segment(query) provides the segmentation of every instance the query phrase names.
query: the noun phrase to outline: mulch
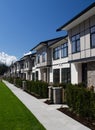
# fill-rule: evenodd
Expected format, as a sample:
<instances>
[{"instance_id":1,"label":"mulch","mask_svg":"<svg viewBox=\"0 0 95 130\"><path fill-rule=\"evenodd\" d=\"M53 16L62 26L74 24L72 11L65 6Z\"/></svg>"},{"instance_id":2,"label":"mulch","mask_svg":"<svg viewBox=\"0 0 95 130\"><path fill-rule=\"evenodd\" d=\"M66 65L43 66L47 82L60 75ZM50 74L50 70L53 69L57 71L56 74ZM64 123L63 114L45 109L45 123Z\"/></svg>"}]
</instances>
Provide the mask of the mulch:
<instances>
[{"instance_id":1,"label":"mulch","mask_svg":"<svg viewBox=\"0 0 95 130\"><path fill-rule=\"evenodd\" d=\"M86 126L92 130L95 130L95 120L91 120L91 119L84 118L78 115L72 111L71 112L69 108L62 108L64 107L57 109L58 110L70 117L77 121ZM49 105L53 104L50 100L46 100L45 103Z\"/></svg>"},{"instance_id":2,"label":"mulch","mask_svg":"<svg viewBox=\"0 0 95 130\"><path fill-rule=\"evenodd\" d=\"M67 108L59 108L58 110L62 112L72 118L84 125L88 127L92 130L95 130L95 120L93 120L81 117L78 115L75 114L77 113L74 113Z\"/></svg>"}]
</instances>

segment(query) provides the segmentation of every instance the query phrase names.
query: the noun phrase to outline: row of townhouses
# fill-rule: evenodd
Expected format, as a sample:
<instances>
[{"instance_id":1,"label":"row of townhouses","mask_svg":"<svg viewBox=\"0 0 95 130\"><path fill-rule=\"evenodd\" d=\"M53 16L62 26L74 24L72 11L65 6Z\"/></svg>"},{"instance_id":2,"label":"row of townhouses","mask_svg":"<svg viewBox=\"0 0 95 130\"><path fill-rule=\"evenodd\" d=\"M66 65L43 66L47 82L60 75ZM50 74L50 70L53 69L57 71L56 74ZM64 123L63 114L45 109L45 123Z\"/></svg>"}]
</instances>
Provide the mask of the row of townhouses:
<instances>
[{"instance_id":1,"label":"row of townhouses","mask_svg":"<svg viewBox=\"0 0 95 130\"><path fill-rule=\"evenodd\" d=\"M57 31L60 31L65 30L68 34L65 36L40 42L38 45L31 49L31 54L25 56L15 63L10 67L10 76L14 76L29 80L41 80L45 81L49 83L70 83L77 84L83 82L84 82L86 86L95 86L95 3L94 3L88 7L69 21L65 24L57 29Z\"/></svg>"}]
</instances>

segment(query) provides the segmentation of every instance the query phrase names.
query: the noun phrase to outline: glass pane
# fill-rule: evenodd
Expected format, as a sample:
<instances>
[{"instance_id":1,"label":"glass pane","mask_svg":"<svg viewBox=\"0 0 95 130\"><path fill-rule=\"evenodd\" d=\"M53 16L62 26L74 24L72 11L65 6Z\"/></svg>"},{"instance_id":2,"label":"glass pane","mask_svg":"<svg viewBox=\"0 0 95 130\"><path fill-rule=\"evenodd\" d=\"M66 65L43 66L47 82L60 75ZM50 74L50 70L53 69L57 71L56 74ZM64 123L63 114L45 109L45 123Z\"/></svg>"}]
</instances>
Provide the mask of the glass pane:
<instances>
[{"instance_id":1,"label":"glass pane","mask_svg":"<svg viewBox=\"0 0 95 130\"><path fill-rule=\"evenodd\" d=\"M76 52L76 49L75 42L72 42L72 53Z\"/></svg>"},{"instance_id":2,"label":"glass pane","mask_svg":"<svg viewBox=\"0 0 95 130\"><path fill-rule=\"evenodd\" d=\"M54 69L53 72L53 82L55 83L59 83L60 79L60 70L58 69Z\"/></svg>"},{"instance_id":3,"label":"glass pane","mask_svg":"<svg viewBox=\"0 0 95 130\"><path fill-rule=\"evenodd\" d=\"M92 34L91 37L91 46L94 47L95 47L95 34Z\"/></svg>"},{"instance_id":4,"label":"glass pane","mask_svg":"<svg viewBox=\"0 0 95 130\"><path fill-rule=\"evenodd\" d=\"M80 35L78 33L76 36L76 39L80 39Z\"/></svg>"},{"instance_id":5,"label":"glass pane","mask_svg":"<svg viewBox=\"0 0 95 130\"><path fill-rule=\"evenodd\" d=\"M77 51L80 51L80 40L77 40Z\"/></svg>"},{"instance_id":6,"label":"glass pane","mask_svg":"<svg viewBox=\"0 0 95 130\"><path fill-rule=\"evenodd\" d=\"M69 83L70 81L70 68L63 68L62 71L61 75L62 79L61 78L62 82L63 83Z\"/></svg>"},{"instance_id":7,"label":"glass pane","mask_svg":"<svg viewBox=\"0 0 95 130\"><path fill-rule=\"evenodd\" d=\"M72 39L72 41L75 41L75 36L73 36Z\"/></svg>"},{"instance_id":8,"label":"glass pane","mask_svg":"<svg viewBox=\"0 0 95 130\"><path fill-rule=\"evenodd\" d=\"M62 49L61 49L61 56L62 58L64 56L63 52L64 54L64 50Z\"/></svg>"},{"instance_id":9,"label":"glass pane","mask_svg":"<svg viewBox=\"0 0 95 130\"><path fill-rule=\"evenodd\" d=\"M66 57L67 55L67 48L64 48L62 52L61 58L62 57Z\"/></svg>"},{"instance_id":10,"label":"glass pane","mask_svg":"<svg viewBox=\"0 0 95 130\"><path fill-rule=\"evenodd\" d=\"M91 28L91 33L95 32L95 26Z\"/></svg>"},{"instance_id":11,"label":"glass pane","mask_svg":"<svg viewBox=\"0 0 95 130\"><path fill-rule=\"evenodd\" d=\"M61 50L64 46L65 45L61 45Z\"/></svg>"}]
</instances>

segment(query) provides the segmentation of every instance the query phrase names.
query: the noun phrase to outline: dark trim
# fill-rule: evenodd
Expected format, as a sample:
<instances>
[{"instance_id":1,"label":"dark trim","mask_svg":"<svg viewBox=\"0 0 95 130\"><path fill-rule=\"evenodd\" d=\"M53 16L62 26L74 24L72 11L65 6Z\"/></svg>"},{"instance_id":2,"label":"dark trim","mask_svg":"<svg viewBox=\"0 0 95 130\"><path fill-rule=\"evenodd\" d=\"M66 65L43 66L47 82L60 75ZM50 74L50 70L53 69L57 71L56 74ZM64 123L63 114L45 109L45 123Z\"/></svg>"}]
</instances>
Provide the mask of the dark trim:
<instances>
[{"instance_id":1,"label":"dark trim","mask_svg":"<svg viewBox=\"0 0 95 130\"><path fill-rule=\"evenodd\" d=\"M90 27L90 47L91 49L95 48L95 46L92 46L92 35L95 34L95 32L91 33L91 28L95 27L95 25L94 25Z\"/></svg>"},{"instance_id":2,"label":"dark trim","mask_svg":"<svg viewBox=\"0 0 95 130\"><path fill-rule=\"evenodd\" d=\"M37 47L43 44L44 47L46 44L47 43L40 43L38 44L33 48L29 51L31 51L35 50Z\"/></svg>"},{"instance_id":3,"label":"dark trim","mask_svg":"<svg viewBox=\"0 0 95 130\"><path fill-rule=\"evenodd\" d=\"M95 60L95 56L87 58L84 58L75 60L71 60L67 62L69 63L80 62L87 62Z\"/></svg>"},{"instance_id":4,"label":"dark trim","mask_svg":"<svg viewBox=\"0 0 95 130\"><path fill-rule=\"evenodd\" d=\"M61 44L61 58L65 58L68 57L68 42L65 42L67 43ZM66 51L66 56L62 56L62 52L65 48L66 49L67 53ZM63 47L62 49L62 45L63 45L66 44L67 44L66 47Z\"/></svg>"},{"instance_id":5,"label":"dark trim","mask_svg":"<svg viewBox=\"0 0 95 130\"><path fill-rule=\"evenodd\" d=\"M43 45L48 45L48 41L49 42L53 42L54 43L50 43L52 44L48 46L52 46L51 45L65 38L66 37L67 37L67 35L65 36L60 37L48 40L44 41L43 41L38 44L33 48L29 51L31 51L35 50L38 46Z\"/></svg>"},{"instance_id":6,"label":"dark trim","mask_svg":"<svg viewBox=\"0 0 95 130\"><path fill-rule=\"evenodd\" d=\"M54 45L56 43L64 39L66 39L67 40L66 43L68 40L65 38L69 36L68 35L66 35L64 36L59 38L61 39L57 39L59 40L55 42L48 46L50 47Z\"/></svg>"},{"instance_id":7,"label":"dark trim","mask_svg":"<svg viewBox=\"0 0 95 130\"><path fill-rule=\"evenodd\" d=\"M82 11L77 15L70 20L66 23L57 29L56 31L61 31L62 29L63 28L67 26L68 25L81 16L88 11L95 6L95 2L93 3L85 9Z\"/></svg>"}]
</instances>

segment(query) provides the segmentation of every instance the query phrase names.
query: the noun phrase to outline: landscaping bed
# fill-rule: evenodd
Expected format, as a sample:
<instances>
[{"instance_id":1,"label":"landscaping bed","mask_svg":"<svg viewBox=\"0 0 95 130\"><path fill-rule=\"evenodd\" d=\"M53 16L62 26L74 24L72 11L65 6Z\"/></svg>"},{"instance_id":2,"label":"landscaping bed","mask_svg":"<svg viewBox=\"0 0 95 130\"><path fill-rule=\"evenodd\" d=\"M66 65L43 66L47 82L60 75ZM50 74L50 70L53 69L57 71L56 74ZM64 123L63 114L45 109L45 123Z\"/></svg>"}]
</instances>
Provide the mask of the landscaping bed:
<instances>
[{"instance_id":1,"label":"landscaping bed","mask_svg":"<svg viewBox=\"0 0 95 130\"><path fill-rule=\"evenodd\" d=\"M92 130L95 130L95 120L91 120L86 118L81 117L68 109L69 108L59 108L58 110L69 116L82 124L88 127Z\"/></svg>"}]
</instances>

